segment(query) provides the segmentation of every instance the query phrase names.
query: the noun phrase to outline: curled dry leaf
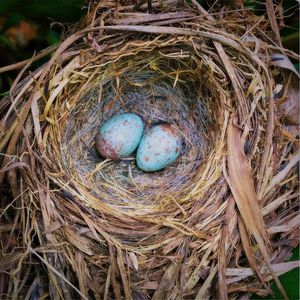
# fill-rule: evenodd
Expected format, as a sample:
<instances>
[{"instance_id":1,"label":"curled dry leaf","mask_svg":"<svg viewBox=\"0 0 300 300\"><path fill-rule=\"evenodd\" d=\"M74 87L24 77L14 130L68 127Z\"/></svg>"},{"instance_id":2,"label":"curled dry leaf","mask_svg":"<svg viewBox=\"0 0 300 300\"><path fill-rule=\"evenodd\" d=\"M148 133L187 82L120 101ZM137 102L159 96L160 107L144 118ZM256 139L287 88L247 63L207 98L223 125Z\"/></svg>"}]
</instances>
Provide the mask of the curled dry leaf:
<instances>
[{"instance_id":1,"label":"curled dry leaf","mask_svg":"<svg viewBox=\"0 0 300 300\"><path fill-rule=\"evenodd\" d=\"M254 184L250 163L244 153L244 143L241 137L240 131L234 123L235 119L232 116L229 124L227 140L228 144L228 154L227 158L228 164L229 182L231 190L240 213L243 220L249 233L259 240L268 242L268 238L265 226L259 206Z\"/></svg>"},{"instance_id":2,"label":"curled dry leaf","mask_svg":"<svg viewBox=\"0 0 300 300\"><path fill-rule=\"evenodd\" d=\"M270 261L269 250L269 242L267 233L255 190L251 167L250 163L244 153L244 142L241 137L240 131L234 123L237 120L232 115L229 124L227 140L228 146L228 154L227 159L228 163L229 183L231 190L246 228L249 235L253 235L264 259L268 266L274 278L275 282L285 299L287 299L286 294L278 278L272 269Z\"/></svg>"},{"instance_id":3,"label":"curled dry leaf","mask_svg":"<svg viewBox=\"0 0 300 300\"><path fill-rule=\"evenodd\" d=\"M129 256L132 263L136 271L137 269L138 271L138 260L134 252L129 252Z\"/></svg>"},{"instance_id":4,"label":"curled dry leaf","mask_svg":"<svg viewBox=\"0 0 300 300\"><path fill-rule=\"evenodd\" d=\"M292 71L298 78L300 77L299 73L289 58L285 55L281 53L275 53L271 55L271 64L279 67L284 69Z\"/></svg>"}]
</instances>

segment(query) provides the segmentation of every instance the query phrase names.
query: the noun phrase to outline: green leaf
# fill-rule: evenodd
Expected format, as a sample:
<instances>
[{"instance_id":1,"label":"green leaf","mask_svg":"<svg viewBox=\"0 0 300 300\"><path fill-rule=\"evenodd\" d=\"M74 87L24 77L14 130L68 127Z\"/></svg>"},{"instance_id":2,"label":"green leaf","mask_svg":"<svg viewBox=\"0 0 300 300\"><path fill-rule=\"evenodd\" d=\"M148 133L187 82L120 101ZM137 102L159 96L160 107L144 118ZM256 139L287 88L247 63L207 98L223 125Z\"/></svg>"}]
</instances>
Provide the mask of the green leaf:
<instances>
[{"instance_id":1,"label":"green leaf","mask_svg":"<svg viewBox=\"0 0 300 300\"><path fill-rule=\"evenodd\" d=\"M81 17L82 13L81 9L84 4L84 0L52 0L48 1L34 0L0 0L0 15L4 15L13 12L17 12L23 15L28 17L42 19L49 18L63 22L72 22L76 21Z\"/></svg>"}]
</instances>

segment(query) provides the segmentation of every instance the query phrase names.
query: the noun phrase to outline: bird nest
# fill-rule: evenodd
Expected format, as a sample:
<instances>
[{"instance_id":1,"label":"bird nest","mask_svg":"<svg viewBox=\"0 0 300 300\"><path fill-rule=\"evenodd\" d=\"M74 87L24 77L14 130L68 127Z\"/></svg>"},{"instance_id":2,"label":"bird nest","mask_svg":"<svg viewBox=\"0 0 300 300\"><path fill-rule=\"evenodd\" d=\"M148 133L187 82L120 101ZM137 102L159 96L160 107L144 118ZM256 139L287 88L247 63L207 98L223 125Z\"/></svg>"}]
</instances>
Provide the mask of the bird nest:
<instances>
[{"instance_id":1,"label":"bird nest","mask_svg":"<svg viewBox=\"0 0 300 300\"><path fill-rule=\"evenodd\" d=\"M261 19L247 11L216 11L209 15L198 3L172 0L151 3L151 14L145 12L149 8L146 4L117 6L115 1L104 1L91 5L85 19L69 33L48 62L18 84L14 84L8 97L2 99L0 106L1 133L0 150L2 154L0 180L2 184L1 217L2 260L1 291L7 298L49 297L53 299L178 299L237 298L246 293L270 294L268 281L273 278L284 296L278 276L295 267L295 263L281 263L298 242L298 180L295 167L299 159L296 128L289 109L293 103L290 96L295 83L289 58L298 59L295 54L268 40L267 36L274 36L274 23ZM124 112L134 112L143 118L146 131L155 124L172 123L182 135L183 148L179 158L162 171L148 173L136 168L135 156L115 161L103 158L97 153L94 141L98 126L112 116Z\"/></svg>"}]
</instances>

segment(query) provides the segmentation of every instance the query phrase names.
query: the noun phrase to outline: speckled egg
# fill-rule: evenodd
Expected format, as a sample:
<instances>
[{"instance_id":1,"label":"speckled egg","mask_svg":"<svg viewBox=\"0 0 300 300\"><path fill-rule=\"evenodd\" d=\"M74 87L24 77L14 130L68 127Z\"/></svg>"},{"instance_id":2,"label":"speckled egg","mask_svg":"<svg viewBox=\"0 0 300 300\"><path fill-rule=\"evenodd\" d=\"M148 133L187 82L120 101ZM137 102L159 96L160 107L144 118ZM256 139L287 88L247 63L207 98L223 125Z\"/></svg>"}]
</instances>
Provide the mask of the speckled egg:
<instances>
[{"instance_id":1,"label":"speckled egg","mask_svg":"<svg viewBox=\"0 0 300 300\"><path fill-rule=\"evenodd\" d=\"M141 170L149 172L153 171L157 171L162 169L168 165L174 162L179 156L182 149L182 140L178 132L175 127L169 124L161 124L153 127L144 135L139 145L137 152L137 165Z\"/></svg>"},{"instance_id":2,"label":"speckled egg","mask_svg":"<svg viewBox=\"0 0 300 300\"><path fill-rule=\"evenodd\" d=\"M134 152L138 145L140 141L143 134L144 126L142 119L138 115L131 113L125 113L123 114L115 115L101 125L96 136L95 141L96 147L98 151L103 157L113 159L117 159L127 157Z\"/></svg>"}]
</instances>

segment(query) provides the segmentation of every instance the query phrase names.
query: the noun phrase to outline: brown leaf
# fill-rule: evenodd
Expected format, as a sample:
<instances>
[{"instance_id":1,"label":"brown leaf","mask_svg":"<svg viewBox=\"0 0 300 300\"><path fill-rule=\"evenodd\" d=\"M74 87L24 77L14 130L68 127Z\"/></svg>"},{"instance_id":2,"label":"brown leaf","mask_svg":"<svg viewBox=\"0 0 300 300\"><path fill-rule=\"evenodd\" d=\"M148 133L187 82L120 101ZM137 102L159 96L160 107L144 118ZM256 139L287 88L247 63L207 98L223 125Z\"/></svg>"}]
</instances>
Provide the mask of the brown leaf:
<instances>
[{"instance_id":1,"label":"brown leaf","mask_svg":"<svg viewBox=\"0 0 300 300\"><path fill-rule=\"evenodd\" d=\"M250 163L244 153L244 144L241 137L240 130L234 124L234 119L232 116L229 124L227 141L228 145L228 154L227 158L229 175L230 187L236 203L249 233L252 234L260 240L269 242L265 226L260 209L254 185Z\"/></svg>"},{"instance_id":2,"label":"brown leaf","mask_svg":"<svg viewBox=\"0 0 300 300\"><path fill-rule=\"evenodd\" d=\"M68 227L64 227L64 229L65 235L69 242L77 248L88 255L92 255L93 253L93 252L90 248L90 240L85 237L81 236Z\"/></svg>"},{"instance_id":3,"label":"brown leaf","mask_svg":"<svg viewBox=\"0 0 300 300\"><path fill-rule=\"evenodd\" d=\"M284 121L286 130L295 136L298 135L299 131L299 121L300 105L299 100L300 96L299 89L299 80L297 80L295 76L291 76L289 81L288 81L286 89L287 93L287 101L283 103L284 115Z\"/></svg>"},{"instance_id":4,"label":"brown leaf","mask_svg":"<svg viewBox=\"0 0 300 300\"><path fill-rule=\"evenodd\" d=\"M297 70L289 58L285 55L281 53L275 53L271 55L271 63L274 65L287 70L291 71L299 78L300 76Z\"/></svg>"},{"instance_id":5,"label":"brown leaf","mask_svg":"<svg viewBox=\"0 0 300 300\"><path fill-rule=\"evenodd\" d=\"M288 299L284 290L277 276L271 266L270 258L268 250L269 241L266 229L258 202L257 196L255 190L250 163L244 153L244 142L241 137L239 129L234 124L235 118L232 116L229 122L228 135L227 133L228 155L227 159L228 163L229 184L243 221L247 229L249 235L253 235L256 241L262 255L272 275L277 286L285 299Z\"/></svg>"}]
</instances>

